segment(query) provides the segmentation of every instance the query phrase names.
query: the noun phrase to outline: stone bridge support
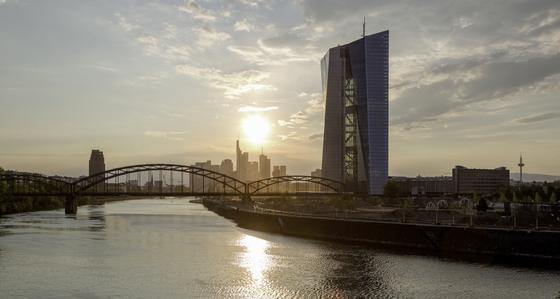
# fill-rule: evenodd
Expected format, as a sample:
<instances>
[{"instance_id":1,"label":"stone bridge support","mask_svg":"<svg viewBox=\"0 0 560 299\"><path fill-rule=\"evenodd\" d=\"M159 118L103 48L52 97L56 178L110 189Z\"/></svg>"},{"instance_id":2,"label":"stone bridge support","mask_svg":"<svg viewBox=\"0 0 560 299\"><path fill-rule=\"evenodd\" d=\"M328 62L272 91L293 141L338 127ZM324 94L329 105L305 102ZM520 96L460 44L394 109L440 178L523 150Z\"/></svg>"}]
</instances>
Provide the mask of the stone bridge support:
<instances>
[{"instance_id":1,"label":"stone bridge support","mask_svg":"<svg viewBox=\"0 0 560 299\"><path fill-rule=\"evenodd\" d=\"M78 199L76 195L74 194L70 194L65 197L65 214L69 215L73 215L77 214L78 204Z\"/></svg>"}]
</instances>

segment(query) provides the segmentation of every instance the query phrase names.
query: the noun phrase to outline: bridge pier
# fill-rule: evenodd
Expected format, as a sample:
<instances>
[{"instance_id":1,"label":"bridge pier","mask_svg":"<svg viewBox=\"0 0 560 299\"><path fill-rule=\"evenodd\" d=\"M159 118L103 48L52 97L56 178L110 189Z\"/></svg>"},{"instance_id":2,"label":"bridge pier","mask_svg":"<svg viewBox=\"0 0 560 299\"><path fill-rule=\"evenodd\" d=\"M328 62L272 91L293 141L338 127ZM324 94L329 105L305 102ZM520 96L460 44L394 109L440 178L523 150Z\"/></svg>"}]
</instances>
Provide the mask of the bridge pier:
<instances>
[{"instance_id":1,"label":"bridge pier","mask_svg":"<svg viewBox=\"0 0 560 299\"><path fill-rule=\"evenodd\" d=\"M250 205L254 204L254 201L252 200L250 195L248 194L243 194L241 197L242 203L246 204L250 204Z\"/></svg>"},{"instance_id":2,"label":"bridge pier","mask_svg":"<svg viewBox=\"0 0 560 299\"><path fill-rule=\"evenodd\" d=\"M65 199L65 214L69 215L73 215L77 214L78 204L78 200L76 195L72 194L68 195L67 195Z\"/></svg>"}]
</instances>

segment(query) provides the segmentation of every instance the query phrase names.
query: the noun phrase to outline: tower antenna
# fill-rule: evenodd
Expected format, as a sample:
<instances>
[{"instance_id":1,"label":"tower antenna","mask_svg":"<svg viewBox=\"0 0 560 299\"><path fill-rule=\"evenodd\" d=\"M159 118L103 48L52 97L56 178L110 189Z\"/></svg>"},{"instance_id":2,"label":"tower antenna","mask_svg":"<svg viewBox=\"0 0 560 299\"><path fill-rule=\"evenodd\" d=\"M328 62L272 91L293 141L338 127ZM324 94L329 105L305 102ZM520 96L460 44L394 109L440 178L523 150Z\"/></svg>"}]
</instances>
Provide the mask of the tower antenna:
<instances>
[{"instance_id":1,"label":"tower antenna","mask_svg":"<svg viewBox=\"0 0 560 299\"><path fill-rule=\"evenodd\" d=\"M522 158L522 154L520 154L520 159L518 164L520 171L520 183L523 183L523 168L525 165L523 162Z\"/></svg>"},{"instance_id":2,"label":"tower antenna","mask_svg":"<svg viewBox=\"0 0 560 299\"><path fill-rule=\"evenodd\" d=\"M364 15L363 28L363 32L362 37L365 37L365 30L366 18Z\"/></svg>"}]
</instances>

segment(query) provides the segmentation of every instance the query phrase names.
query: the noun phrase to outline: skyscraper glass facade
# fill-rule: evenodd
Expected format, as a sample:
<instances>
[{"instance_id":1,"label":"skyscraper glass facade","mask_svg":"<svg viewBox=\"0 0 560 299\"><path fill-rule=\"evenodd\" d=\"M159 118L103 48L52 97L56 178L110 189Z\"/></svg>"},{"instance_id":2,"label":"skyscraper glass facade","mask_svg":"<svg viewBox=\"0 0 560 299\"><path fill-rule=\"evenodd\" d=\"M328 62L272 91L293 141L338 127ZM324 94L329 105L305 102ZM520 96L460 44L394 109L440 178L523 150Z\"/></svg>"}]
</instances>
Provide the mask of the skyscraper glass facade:
<instances>
[{"instance_id":1,"label":"skyscraper glass facade","mask_svg":"<svg viewBox=\"0 0 560 299\"><path fill-rule=\"evenodd\" d=\"M389 32L385 31L375 34L369 35L348 44L329 49L321 62L322 80L323 93L325 97L325 121L323 149L322 173L324 177L345 182L351 191L373 194L381 194L388 177L388 87Z\"/></svg>"}]
</instances>

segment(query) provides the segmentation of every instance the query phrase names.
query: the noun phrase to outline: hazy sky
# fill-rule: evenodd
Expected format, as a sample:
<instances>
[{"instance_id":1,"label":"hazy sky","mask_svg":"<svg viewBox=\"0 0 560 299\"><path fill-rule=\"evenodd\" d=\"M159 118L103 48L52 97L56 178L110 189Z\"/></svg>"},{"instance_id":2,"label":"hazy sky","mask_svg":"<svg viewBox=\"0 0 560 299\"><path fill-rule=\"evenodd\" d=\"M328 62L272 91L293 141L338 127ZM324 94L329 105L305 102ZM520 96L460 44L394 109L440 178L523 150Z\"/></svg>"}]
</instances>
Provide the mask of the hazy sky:
<instances>
[{"instance_id":1,"label":"hazy sky","mask_svg":"<svg viewBox=\"0 0 560 299\"><path fill-rule=\"evenodd\" d=\"M321 166L323 111L320 80L320 59L328 48L354 40L361 35L363 15L367 18L366 33L390 29L390 175L448 175L454 165L490 168L504 165L514 170L520 151L524 154L527 173L560 174L560 6L559 0L401 1L266 0L182 1L94 1L0 0L0 167L65 175L86 174L90 150L95 147L104 151L108 168L144 162L189 163L209 159L218 164L223 158L234 158L236 137L241 136L243 148L250 151L250 160L256 160L260 148L249 143L241 130L243 119L257 113L271 124L271 131L264 148L275 164L287 164L289 173L306 173Z\"/></svg>"}]
</instances>

